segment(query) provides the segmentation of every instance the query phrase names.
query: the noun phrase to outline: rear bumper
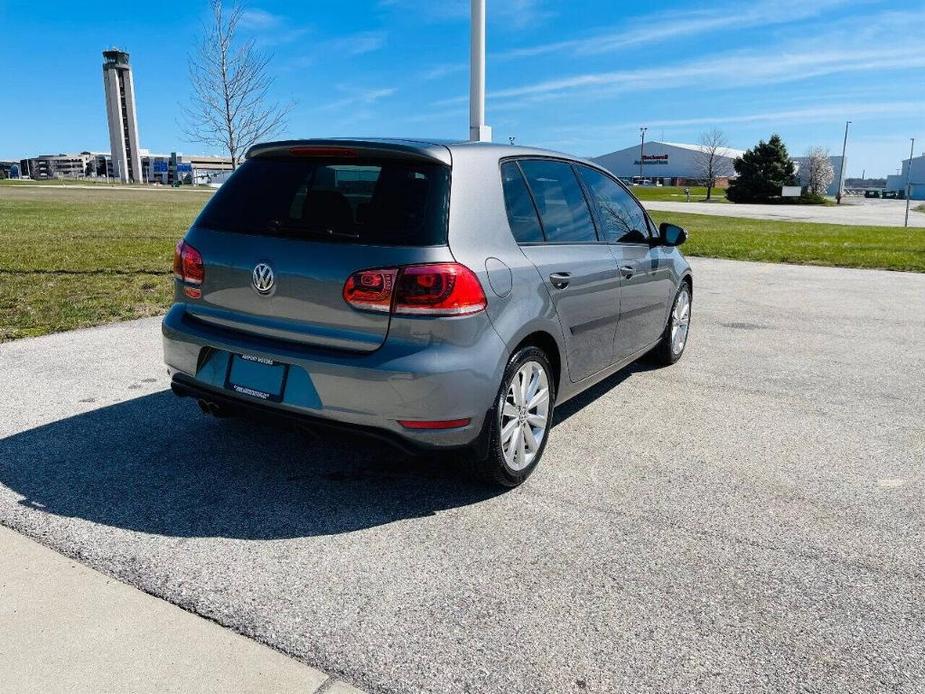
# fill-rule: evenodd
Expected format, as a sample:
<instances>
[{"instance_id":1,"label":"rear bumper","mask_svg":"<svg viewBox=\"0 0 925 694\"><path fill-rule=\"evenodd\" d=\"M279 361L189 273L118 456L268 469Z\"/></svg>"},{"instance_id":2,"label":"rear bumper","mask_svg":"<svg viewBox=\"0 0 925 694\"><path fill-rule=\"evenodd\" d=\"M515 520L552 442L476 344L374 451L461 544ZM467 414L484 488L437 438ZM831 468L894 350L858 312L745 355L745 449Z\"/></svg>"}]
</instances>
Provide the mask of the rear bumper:
<instances>
[{"instance_id":1,"label":"rear bumper","mask_svg":"<svg viewBox=\"0 0 925 694\"><path fill-rule=\"evenodd\" d=\"M182 304L177 304L166 314L162 327L165 361L172 377L172 388L177 394L196 397L266 415L298 420L308 424L346 429L389 441L408 451L482 446L483 426L498 389L506 357L504 345L483 314L477 319L486 325L473 324L472 317L458 342L436 341L421 324L398 326L381 347L373 353L352 354L318 349L247 335L201 322L187 315ZM229 355L242 353L258 355L291 365L281 402L269 402L224 389L224 376ZM402 427L397 420L451 420L470 418L468 426L442 430L412 430Z\"/></svg>"}]
</instances>

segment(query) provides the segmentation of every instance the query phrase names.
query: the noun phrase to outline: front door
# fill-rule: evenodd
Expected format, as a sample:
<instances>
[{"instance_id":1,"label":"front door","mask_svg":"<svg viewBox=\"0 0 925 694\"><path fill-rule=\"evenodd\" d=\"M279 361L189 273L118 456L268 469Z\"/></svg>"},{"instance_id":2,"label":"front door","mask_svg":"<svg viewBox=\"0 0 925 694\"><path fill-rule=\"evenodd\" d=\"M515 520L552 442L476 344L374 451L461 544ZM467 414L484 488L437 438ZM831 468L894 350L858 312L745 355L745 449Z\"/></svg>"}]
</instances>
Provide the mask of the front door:
<instances>
[{"instance_id":1,"label":"front door","mask_svg":"<svg viewBox=\"0 0 925 694\"><path fill-rule=\"evenodd\" d=\"M614 361L619 361L653 344L658 338L664 326L668 297L659 250L651 244L652 236L646 214L634 197L619 183L599 170L584 166L578 170L594 204L594 210L604 237L608 242L621 278L621 310L614 337L613 350Z\"/></svg>"}]
</instances>

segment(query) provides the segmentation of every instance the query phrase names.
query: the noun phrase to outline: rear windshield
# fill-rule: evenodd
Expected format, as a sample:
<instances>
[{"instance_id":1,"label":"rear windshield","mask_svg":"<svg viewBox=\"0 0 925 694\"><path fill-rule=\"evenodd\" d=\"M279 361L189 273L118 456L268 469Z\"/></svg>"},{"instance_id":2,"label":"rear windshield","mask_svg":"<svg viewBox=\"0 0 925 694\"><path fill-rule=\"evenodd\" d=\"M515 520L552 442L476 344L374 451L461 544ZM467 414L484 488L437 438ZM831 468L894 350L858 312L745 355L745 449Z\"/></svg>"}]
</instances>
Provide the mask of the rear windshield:
<instances>
[{"instance_id":1,"label":"rear windshield","mask_svg":"<svg viewBox=\"0 0 925 694\"><path fill-rule=\"evenodd\" d=\"M218 190L197 219L198 225L213 229L252 234L282 235L352 243L390 245L440 245L446 243L449 183L449 168L440 164L394 159L363 159L337 160L289 157L258 157L245 162Z\"/></svg>"}]
</instances>

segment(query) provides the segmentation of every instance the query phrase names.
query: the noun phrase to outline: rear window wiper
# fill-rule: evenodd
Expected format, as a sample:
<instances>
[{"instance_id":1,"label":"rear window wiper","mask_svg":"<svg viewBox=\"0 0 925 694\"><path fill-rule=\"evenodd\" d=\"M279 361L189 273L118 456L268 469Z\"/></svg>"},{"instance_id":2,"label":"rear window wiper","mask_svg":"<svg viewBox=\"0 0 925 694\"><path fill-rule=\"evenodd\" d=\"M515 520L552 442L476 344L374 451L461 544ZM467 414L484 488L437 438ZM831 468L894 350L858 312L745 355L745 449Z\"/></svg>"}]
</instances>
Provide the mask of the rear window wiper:
<instances>
[{"instance_id":1,"label":"rear window wiper","mask_svg":"<svg viewBox=\"0 0 925 694\"><path fill-rule=\"evenodd\" d=\"M349 232L344 232L329 228L302 226L283 225L277 220L271 220L264 228L264 232L275 234L277 233L290 235L307 234L315 235L323 237L330 237L354 239L358 239L360 234Z\"/></svg>"}]
</instances>

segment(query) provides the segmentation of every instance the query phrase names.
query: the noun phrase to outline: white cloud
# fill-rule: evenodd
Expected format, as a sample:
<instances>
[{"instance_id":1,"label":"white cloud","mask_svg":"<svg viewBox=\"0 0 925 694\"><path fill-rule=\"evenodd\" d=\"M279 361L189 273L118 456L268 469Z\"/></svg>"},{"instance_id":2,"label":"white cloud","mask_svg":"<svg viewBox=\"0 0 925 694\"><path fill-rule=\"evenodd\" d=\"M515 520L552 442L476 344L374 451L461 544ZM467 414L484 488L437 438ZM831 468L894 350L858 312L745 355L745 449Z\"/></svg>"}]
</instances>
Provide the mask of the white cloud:
<instances>
[{"instance_id":1,"label":"white cloud","mask_svg":"<svg viewBox=\"0 0 925 694\"><path fill-rule=\"evenodd\" d=\"M284 18L266 11L258 9L247 9L241 12L240 23L242 28L248 29L254 31L261 31L276 28L283 24Z\"/></svg>"},{"instance_id":2,"label":"white cloud","mask_svg":"<svg viewBox=\"0 0 925 694\"><path fill-rule=\"evenodd\" d=\"M493 24L498 24L518 30L536 26L547 21L555 16L555 12L549 9L549 0L490 0L487 4L487 20ZM382 8L403 12L431 22L464 21L470 19L470 0L380 0L378 5Z\"/></svg>"},{"instance_id":3,"label":"white cloud","mask_svg":"<svg viewBox=\"0 0 925 694\"><path fill-rule=\"evenodd\" d=\"M768 47L759 51L751 50L726 53L699 60L650 68L579 74L488 92L489 99L496 102L516 100L525 105L557 98L572 98L580 93L598 97L622 93L674 87L722 89L749 87L799 81L824 76L865 72L882 72L925 67L925 42L887 43L866 48L855 45L842 47L827 40L820 40L813 45L834 46L817 50L809 50L793 45ZM461 96L436 104L445 105L464 102L467 97Z\"/></svg>"},{"instance_id":4,"label":"white cloud","mask_svg":"<svg viewBox=\"0 0 925 694\"><path fill-rule=\"evenodd\" d=\"M513 49L499 53L496 58L521 58L553 53L566 52L579 55L601 54L644 44L664 43L670 39L714 32L739 30L759 26L767 26L792 23L816 17L840 5L858 4L849 0L816 0L810 3L803 0L778 0L774 2L738 3L734 10L726 5L720 4L714 9L703 9L657 13L645 16L626 26L618 26L607 32L584 37Z\"/></svg>"},{"instance_id":5,"label":"white cloud","mask_svg":"<svg viewBox=\"0 0 925 694\"><path fill-rule=\"evenodd\" d=\"M347 94L344 98L328 103L318 108L325 110L335 110L344 108L350 106L368 106L373 104L380 100L393 95L397 92L397 89L388 87L382 88L359 89L346 85L338 85L339 90Z\"/></svg>"},{"instance_id":6,"label":"white cloud","mask_svg":"<svg viewBox=\"0 0 925 694\"><path fill-rule=\"evenodd\" d=\"M768 123L781 124L823 122L841 122L848 119L858 121L874 117L881 118L885 116L918 116L925 117L925 103L909 101L882 103L858 102L836 103L823 106L773 111L761 111L744 114L727 114L701 117L679 118L646 121L646 125L653 128L668 128L673 127ZM638 123L626 123L614 129L629 129L638 127Z\"/></svg>"},{"instance_id":7,"label":"white cloud","mask_svg":"<svg viewBox=\"0 0 925 694\"><path fill-rule=\"evenodd\" d=\"M263 47L281 45L293 42L302 37L310 31L309 27L301 26L292 26L292 22L286 16L274 14L260 9L246 9L241 13L240 25L243 30L251 33L254 37L256 44Z\"/></svg>"},{"instance_id":8,"label":"white cloud","mask_svg":"<svg viewBox=\"0 0 925 694\"><path fill-rule=\"evenodd\" d=\"M331 39L325 42L325 52L330 51L335 54L344 54L354 56L369 53L381 49L386 44L387 34L383 31L365 31Z\"/></svg>"},{"instance_id":9,"label":"white cloud","mask_svg":"<svg viewBox=\"0 0 925 694\"><path fill-rule=\"evenodd\" d=\"M435 65L423 71L419 75L419 79L427 81L438 79L454 74L468 70L469 66L468 63L454 63L450 64L441 64Z\"/></svg>"}]
</instances>

